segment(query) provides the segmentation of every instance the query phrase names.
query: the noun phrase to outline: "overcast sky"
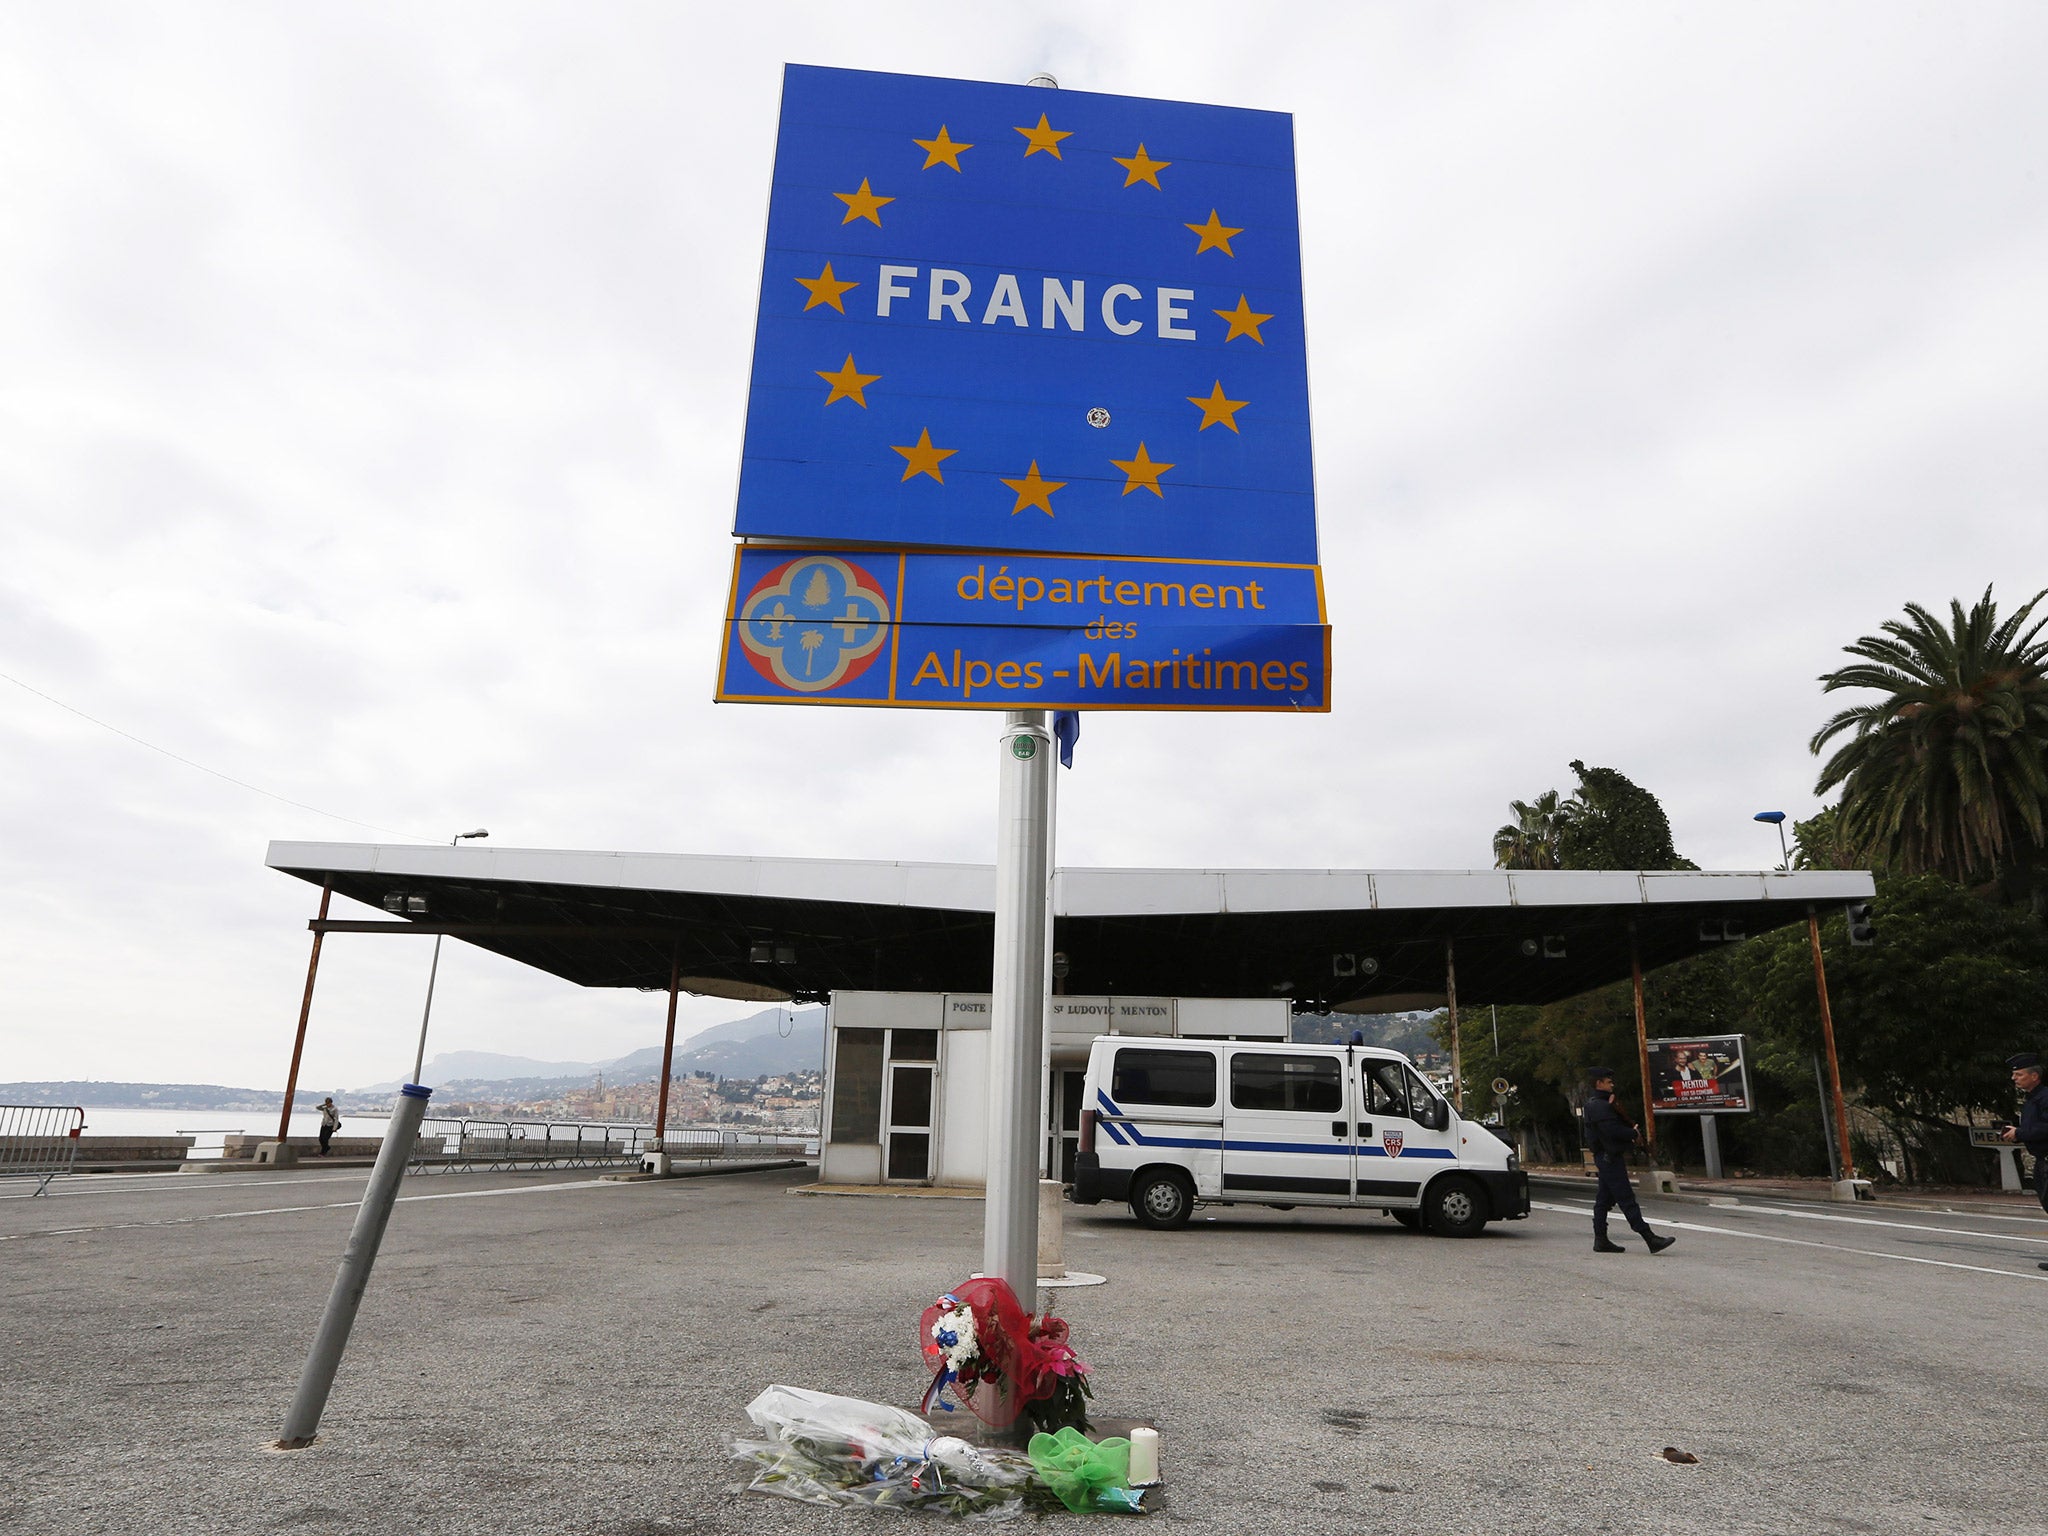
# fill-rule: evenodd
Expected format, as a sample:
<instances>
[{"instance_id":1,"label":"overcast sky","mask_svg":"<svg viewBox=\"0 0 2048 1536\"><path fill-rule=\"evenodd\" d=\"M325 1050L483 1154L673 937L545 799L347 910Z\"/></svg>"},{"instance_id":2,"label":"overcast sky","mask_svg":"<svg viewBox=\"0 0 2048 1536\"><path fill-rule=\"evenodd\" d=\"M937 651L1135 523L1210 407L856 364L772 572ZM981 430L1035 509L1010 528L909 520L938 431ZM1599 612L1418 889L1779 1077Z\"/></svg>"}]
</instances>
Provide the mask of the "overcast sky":
<instances>
[{"instance_id":1,"label":"overcast sky","mask_svg":"<svg viewBox=\"0 0 2048 1536\"><path fill-rule=\"evenodd\" d=\"M788 61L1020 82L1044 68L1066 87L1279 110L1295 114L1321 529L1335 642L1335 712L1321 717L1092 715L1061 795L1063 864L1483 868L1509 799L1571 784L1570 758L1616 767L1662 797L1682 852L1711 869L1776 862L1759 808L1811 814L1819 673L1906 603L2048 586L2048 9L2031 4L995 5L36 5L9 0L0 55L0 672L153 744L320 811L433 840L485 825L498 845L917 860L992 859L997 716L711 705L781 65ZM282 1083L316 892L262 866L269 838L394 839L222 783L0 681L0 1077ZM451 944L436 999L434 1044L591 1060L659 1041L661 998L580 990ZM340 939L327 946L303 1076L320 1088L391 1079L409 1063L428 957L424 943ZM752 1010L710 999L685 1008L693 1028Z\"/></svg>"}]
</instances>

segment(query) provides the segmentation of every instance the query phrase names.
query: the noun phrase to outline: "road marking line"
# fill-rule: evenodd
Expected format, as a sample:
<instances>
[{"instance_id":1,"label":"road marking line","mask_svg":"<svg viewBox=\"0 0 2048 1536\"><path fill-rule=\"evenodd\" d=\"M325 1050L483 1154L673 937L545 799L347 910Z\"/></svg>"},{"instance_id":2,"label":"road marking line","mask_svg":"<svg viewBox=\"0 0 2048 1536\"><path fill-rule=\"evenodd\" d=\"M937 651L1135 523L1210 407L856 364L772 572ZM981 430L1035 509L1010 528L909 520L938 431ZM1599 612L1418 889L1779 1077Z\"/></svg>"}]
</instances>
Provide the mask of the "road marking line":
<instances>
[{"instance_id":1,"label":"road marking line","mask_svg":"<svg viewBox=\"0 0 2048 1536\"><path fill-rule=\"evenodd\" d=\"M2048 1282L2048 1273L2031 1274L1994 1267L1869 1250L1766 1233L1750 1232L1684 1221L1661 1219L1659 1224L1673 1229L1731 1236L1750 1240L1813 1248L1828 1251L2034 1281ZM1576 1216L1583 1215L1592 1207L1565 1206L1532 1201L1532 1208Z\"/></svg>"},{"instance_id":2,"label":"road marking line","mask_svg":"<svg viewBox=\"0 0 2048 1536\"><path fill-rule=\"evenodd\" d=\"M1897 1230L1935 1233L1950 1236L1964 1236L2044 1245L2048 1245L2048 1238L1944 1227L1827 1212L1818 1212L1767 1206L1743 1206L1738 1208L1749 1214L1764 1214L1799 1219L1867 1225Z\"/></svg>"},{"instance_id":3,"label":"road marking line","mask_svg":"<svg viewBox=\"0 0 2048 1536\"><path fill-rule=\"evenodd\" d=\"M281 1180L271 1176L236 1176L204 1175L180 1178L162 1173L140 1173L120 1175L76 1175L82 1182L53 1185L52 1192L74 1197L92 1194L134 1193L128 1185L141 1181L153 1181L160 1193L175 1190L181 1192L241 1188L262 1183L277 1187ZM367 1178L370 1170L366 1168L359 1172L291 1177L290 1184L348 1181ZM0 1195L0 1200L40 1198L31 1192Z\"/></svg>"},{"instance_id":4,"label":"road marking line","mask_svg":"<svg viewBox=\"0 0 2048 1536\"><path fill-rule=\"evenodd\" d=\"M0 1242L43 1236L72 1235L107 1231L153 1228L200 1223L208 1221L353 1208L363 1203L359 1200L299 1206L213 1213L205 1215L149 1221L126 1222L0 1235ZM496 1189L454 1191L398 1197L398 1203L421 1201L528 1194L606 1186L629 1187L616 1181L596 1179Z\"/></svg>"}]
</instances>

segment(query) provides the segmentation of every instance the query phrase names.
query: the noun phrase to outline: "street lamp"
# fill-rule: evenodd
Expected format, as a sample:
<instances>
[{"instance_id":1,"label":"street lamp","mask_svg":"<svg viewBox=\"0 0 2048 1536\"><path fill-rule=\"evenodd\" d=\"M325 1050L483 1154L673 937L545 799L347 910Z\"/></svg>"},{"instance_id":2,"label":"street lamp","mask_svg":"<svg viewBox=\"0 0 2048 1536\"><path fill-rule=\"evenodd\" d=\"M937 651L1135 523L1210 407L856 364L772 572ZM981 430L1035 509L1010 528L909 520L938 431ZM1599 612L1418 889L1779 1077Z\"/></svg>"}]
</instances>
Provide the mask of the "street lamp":
<instances>
[{"instance_id":1,"label":"street lamp","mask_svg":"<svg viewBox=\"0 0 2048 1536\"><path fill-rule=\"evenodd\" d=\"M1789 850L1784 831L1784 824L1787 818L1786 813L1779 811L1767 811L1754 814L1753 819L1758 822L1770 823L1776 826L1780 839L1783 862L1780 867L1788 872L1790 867Z\"/></svg>"},{"instance_id":2,"label":"street lamp","mask_svg":"<svg viewBox=\"0 0 2048 1536\"><path fill-rule=\"evenodd\" d=\"M424 1051L443 935L436 934L433 954L413 1077L412 1082L418 1086L423 1068ZM489 834L487 829L480 828L451 837L451 848L462 841L486 838Z\"/></svg>"}]
</instances>

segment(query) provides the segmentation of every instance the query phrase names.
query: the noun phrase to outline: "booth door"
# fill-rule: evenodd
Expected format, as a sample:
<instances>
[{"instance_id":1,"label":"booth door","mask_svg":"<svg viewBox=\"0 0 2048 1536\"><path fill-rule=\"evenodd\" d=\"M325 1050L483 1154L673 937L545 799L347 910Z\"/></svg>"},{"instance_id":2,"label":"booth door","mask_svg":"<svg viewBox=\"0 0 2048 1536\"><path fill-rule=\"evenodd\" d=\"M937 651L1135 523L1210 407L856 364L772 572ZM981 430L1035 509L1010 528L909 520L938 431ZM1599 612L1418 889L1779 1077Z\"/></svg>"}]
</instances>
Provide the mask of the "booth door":
<instances>
[{"instance_id":1,"label":"booth door","mask_svg":"<svg viewBox=\"0 0 2048 1536\"><path fill-rule=\"evenodd\" d=\"M887 1181L924 1182L931 1178L933 1084L935 1067L927 1064L890 1063L884 1139L884 1174Z\"/></svg>"}]
</instances>

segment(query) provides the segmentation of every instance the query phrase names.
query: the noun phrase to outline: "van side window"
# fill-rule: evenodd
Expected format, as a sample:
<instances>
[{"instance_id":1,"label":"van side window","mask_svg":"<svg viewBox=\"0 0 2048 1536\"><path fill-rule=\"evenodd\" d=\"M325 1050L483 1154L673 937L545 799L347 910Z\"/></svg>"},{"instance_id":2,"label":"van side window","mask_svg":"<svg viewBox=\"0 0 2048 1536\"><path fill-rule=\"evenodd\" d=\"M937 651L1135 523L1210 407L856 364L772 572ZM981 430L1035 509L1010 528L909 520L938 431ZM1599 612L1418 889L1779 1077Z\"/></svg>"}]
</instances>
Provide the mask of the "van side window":
<instances>
[{"instance_id":1,"label":"van side window","mask_svg":"<svg viewBox=\"0 0 2048 1536\"><path fill-rule=\"evenodd\" d=\"M1321 1056L1281 1056L1244 1052L1233 1057L1231 1065L1231 1103L1234 1108L1258 1111L1297 1111L1341 1115L1343 1108L1341 1073L1336 1058Z\"/></svg>"},{"instance_id":2,"label":"van side window","mask_svg":"<svg viewBox=\"0 0 2048 1536\"><path fill-rule=\"evenodd\" d=\"M1122 1106L1133 1103L1186 1107L1210 1107L1216 1103L1216 1061L1212 1053L1127 1048L1116 1051L1109 1095Z\"/></svg>"},{"instance_id":3,"label":"van side window","mask_svg":"<svg viewBox=\"0 0 2048 1536\"><path fill-rule=\"evenodd\" d=\"M1409 1092L1402 1065L1395 1061L1368 1061L1361 1063L1368 1114L1378 1116L1391 1115L1407 1119L1410 1115Z\"/></svg>"}]
</instances>

